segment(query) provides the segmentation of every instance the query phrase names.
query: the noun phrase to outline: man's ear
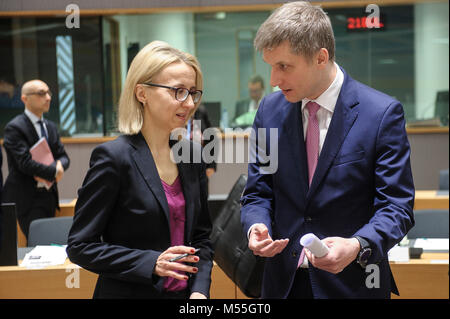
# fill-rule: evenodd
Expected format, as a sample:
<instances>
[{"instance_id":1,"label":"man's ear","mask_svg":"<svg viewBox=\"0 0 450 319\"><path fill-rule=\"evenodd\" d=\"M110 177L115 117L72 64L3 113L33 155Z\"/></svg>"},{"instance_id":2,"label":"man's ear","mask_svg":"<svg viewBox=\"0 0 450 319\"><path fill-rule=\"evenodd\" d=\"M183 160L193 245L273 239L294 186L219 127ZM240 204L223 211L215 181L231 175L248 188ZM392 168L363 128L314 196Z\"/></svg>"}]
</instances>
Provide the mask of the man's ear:
<instances>
[{"instance_id":1,"label":"man's ear","mask_svg":"<svg viewBox=\"0 0 450 319\"><path fill-rule=\"evenodd\" d=\"M21 97L22 102L25 104L26 104L27 100L27 96L24 94L22 94Z\"/></svg>"},{"instance_id":2,"label":"man's ear","mask_svg":"<svg viewBox=\"0 0 450 319\"><path fill-rule=\"evenodd\" d=\"M146 95L146 92L142 86L141 85L137 85L135 89L135 95L138 101L145 105L147 97Z\"/></svg>"},{"instance_id":3,"label":"man's ear","mask_svg":"<svg viewBox=\"0 0 450 319\"><path fill-rule=\"evenodd\" d=\"M316 57L316 62L319 67L324 67L328 64L329 60L329 54L327 49L323 48L321 48L318 53Z\"/></svg>"}]
</instances>

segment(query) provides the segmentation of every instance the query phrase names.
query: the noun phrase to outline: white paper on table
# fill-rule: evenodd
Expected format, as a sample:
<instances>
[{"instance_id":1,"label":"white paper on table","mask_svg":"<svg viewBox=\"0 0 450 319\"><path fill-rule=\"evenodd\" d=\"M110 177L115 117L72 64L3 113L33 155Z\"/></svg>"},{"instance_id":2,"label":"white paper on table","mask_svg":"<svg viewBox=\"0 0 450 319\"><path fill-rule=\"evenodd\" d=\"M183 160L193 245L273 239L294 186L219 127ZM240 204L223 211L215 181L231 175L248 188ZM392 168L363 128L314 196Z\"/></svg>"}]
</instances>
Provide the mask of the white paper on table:
<instances>
[{"instance_id":1,"label":"white paper on table","mask_svg":"<svg viewBox=\"0 0 450 319\"><path fill-rule=\"evenodd\" d=\"M447 238L417 238L414 243L414 247L419 248L423 248L424 251L434 251L432 250L441 251L448 251L449 249L449 239Z\"/></svg>"},{"instance_id":2,"label":"white paper on table","mask_svg":"<svg viewBox=\"0 0 450 319\"><path fill-rule=\"evenodd\" d=\"M65 263L67 256L66 249L67 245L60 246L58 245L39 245L25 255L25 257L21 263L19 267L34 268L41 268L49 266L61 265Z\"/></svg>"},{"instance_id":3,"label":"white paper on table","mask_svg":"<svg viewBox=\"0 0 450 319\"><path fill-rule=\"evenodd\" d=\"M408 262L410 258L409 257L409 247L403 247L396 245L388 252L388 260L394 262Z\"/></svg>"}]
</instances>

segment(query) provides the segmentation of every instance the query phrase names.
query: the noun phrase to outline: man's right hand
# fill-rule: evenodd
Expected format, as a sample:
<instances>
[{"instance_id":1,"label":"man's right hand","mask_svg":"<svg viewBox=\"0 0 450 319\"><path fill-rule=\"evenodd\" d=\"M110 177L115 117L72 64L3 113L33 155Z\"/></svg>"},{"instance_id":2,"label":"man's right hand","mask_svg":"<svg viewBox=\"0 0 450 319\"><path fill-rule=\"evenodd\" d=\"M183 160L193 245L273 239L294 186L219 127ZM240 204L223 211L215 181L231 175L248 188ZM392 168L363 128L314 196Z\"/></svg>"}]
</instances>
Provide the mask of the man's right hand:
<instances>
[{"instance_id":1,"label":"man's right hand","mask_svg":"<svg viewBox=\"0 0 450 319\"><path fill-rule=\"evenodd\" d=\"M273 241L269 234L267 226L263 224L255 224L251 229L249 237L249 247L255 255L263 257L272 257L281 252L285 248L289 241L289 239L282 239Z\"/></svg>"}]
</instances>

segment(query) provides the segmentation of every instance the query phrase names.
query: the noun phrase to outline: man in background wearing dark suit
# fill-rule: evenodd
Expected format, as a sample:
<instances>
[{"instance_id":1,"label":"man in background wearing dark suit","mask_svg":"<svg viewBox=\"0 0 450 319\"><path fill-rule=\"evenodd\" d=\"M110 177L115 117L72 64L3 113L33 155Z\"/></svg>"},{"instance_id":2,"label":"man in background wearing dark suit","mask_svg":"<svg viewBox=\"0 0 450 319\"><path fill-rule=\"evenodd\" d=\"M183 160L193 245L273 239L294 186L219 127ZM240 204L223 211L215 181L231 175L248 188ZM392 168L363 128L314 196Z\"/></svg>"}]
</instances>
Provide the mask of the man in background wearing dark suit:
<instances>
[{"instance_id":1,"label":"man in background wearing dark suit","mask_svg":"<svg viewBox=\"0 0 450 319\"><path fill-rule=\"evenodd\" d=\"M4 186L3 202L11 202L16 204L19 224L24 234L28 239L29 226L33 220L41 218L54 217L56 208L59 208L58 190L56 185L62 178L70 163L69 159L60 140L56 125L52 122L43 118L43 114L49 111L51 98L51 92L46 83L39 80L33 80L23 84L21 98L25 105L25 111L10 121L4 129L4 145L7 156L9 173ZM48 166L33 160L29 149L42 137L46 138L54 158L55 162ZM54 182L48 190L45 186L45 181Z\"/></svg>"}]
</instances>

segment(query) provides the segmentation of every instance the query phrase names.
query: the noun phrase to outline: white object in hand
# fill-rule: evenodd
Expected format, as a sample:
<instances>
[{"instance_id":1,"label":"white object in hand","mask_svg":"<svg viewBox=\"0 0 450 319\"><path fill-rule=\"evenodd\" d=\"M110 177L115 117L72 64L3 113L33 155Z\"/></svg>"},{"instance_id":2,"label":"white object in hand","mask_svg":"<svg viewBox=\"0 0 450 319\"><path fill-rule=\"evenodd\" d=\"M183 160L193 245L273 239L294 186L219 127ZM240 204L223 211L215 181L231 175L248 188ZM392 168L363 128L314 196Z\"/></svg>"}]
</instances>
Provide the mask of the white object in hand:
<instances>
[{"instance_id":1,"label":"white object in hand","mask_svg":"<svg viewBox=\"0 0 450 319\"><path fill-rule=\"evenodd\" d=\"M300 240L300 244L304 247L308 248L315 256L319 258L325 256L329 251L328 247L315 235L312 233L308 233L303 236Z\"/></svg>"}]
</instances>

